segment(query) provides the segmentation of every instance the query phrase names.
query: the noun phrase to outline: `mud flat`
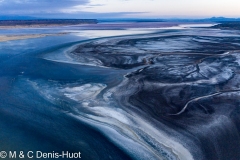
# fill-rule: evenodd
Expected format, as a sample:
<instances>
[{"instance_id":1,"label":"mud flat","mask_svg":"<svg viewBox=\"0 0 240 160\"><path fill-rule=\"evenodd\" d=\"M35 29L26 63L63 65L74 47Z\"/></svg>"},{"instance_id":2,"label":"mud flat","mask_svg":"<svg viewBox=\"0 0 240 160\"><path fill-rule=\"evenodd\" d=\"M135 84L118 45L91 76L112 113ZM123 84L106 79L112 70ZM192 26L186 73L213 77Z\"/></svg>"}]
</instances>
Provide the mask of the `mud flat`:
<instances>
[{"instance_id":1,"label":"mud flat","mask_svg":"<svg viewBox=\"0 0 240 160\"><path fill-rule=\"evenodd\" d=\"M240 93L239 72L239 52L240 48L238 35L229 37L230 34L235 32L227 32L228 37L220 30L205 30L197 29L191 32L189 30L151 34L139 35L97 40L80 44L76 49L69 53L72 58L82 63L124 70L127 72L124 81L120 84L110 89L106 95L111 93L111 97L122 111L121 116L128 120L117 119L140 138L136 141L147 149L149 154L161 159L233 159L240 156L238 151L240 146L239 131L239 98ZM101 114L96 108L86 107L93 114ZM105 119L101 117L105 124L121 127ZM90 119L99 120L99 116L86 116ZM94 106L94 102L88 101L87 106ZM117 120L116 116L106 115ZM130 136L132 135L126 133L121 133ZM101 108L107 112L107 108ZM167 137L168 141L164 141Z\"/></svg>"},{"instance_id":2,"label":"mud flat","mask_svg":"<svg viewBox=\"0 0 240 160\"><path fill-rule=\"evenodd\" d=\"M240 30L240 22L238 21L234 22L224 22L217 25L211 27L211 28L215 28L225 30Z\"/></svg>"}]
</instances>

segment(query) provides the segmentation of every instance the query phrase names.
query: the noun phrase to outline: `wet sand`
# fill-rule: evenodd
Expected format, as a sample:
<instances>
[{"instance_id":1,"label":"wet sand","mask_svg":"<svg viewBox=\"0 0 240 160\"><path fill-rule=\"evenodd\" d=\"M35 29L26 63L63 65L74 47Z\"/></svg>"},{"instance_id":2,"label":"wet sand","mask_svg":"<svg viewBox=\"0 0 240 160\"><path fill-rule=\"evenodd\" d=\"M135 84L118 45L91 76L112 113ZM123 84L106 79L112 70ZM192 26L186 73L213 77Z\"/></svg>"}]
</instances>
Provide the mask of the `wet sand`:
<instances>
[{"instance_id":1,"label":"wet sand","mask_svg":"<svg viewBox=\"0 0 240 160\"><path fill-rule=\"evenodd\" d=\"M20 40L24 39L37 38L49 36L58 36L63 35L68 33L65 32L61 32L63 33L46 34L37 34L21 35L0 35L0 42L10 41L15 40Z\"/></svg>"}]
</instances>

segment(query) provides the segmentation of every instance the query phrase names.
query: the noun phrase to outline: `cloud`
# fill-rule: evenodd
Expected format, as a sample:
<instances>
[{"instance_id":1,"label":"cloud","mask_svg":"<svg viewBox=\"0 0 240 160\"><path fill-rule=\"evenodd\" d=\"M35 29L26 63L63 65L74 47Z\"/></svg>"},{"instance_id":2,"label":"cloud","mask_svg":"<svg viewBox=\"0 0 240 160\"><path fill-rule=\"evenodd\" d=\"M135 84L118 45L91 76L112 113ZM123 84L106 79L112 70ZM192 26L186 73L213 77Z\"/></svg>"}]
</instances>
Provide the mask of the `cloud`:
<instances>
[{"instance_id":1,"label":"cloud","mask_svg":"<svg viewBox=\"0 0 240 160\"><path fill-rule=\"evenodd\" d=\"M97 9L103 7L107 4L96 0L0 0L0 14L3 15L13 15L30 16L42 18L116 18L127 17L133 15L140 14L143 12L139 12L131 11L133 12L123 11L123 12L119 10L115 12L110 12L112 11L105 10L105 12L98 12ZM92 8L95 10L91 11L86 10Z\"/></svg>"},{"instance_id":2,"label":"cloud","mask_svg":"<svg viewBox=\"0 0 240 160\"><path fill-rule=\"evenodd\" d=\"M35 0L0 0L0 15L16 15L27 16L42 17L47 18L49 17L54 18L53 16L57 17L61 17L78 18L101 17L106 16L106 18L115 16L118 17L164 17L169 16L167 17L200 16L204 17L211 16L230 16L239 17L240 13L239 7L240 5L240 0L219 0L217 4L216 1L202 0L198 1L188 0L101 0Z\"/></svg>"},{"instance_id":3,"label":"cloud","mask_svg":"<svg viewBox=\"0 0 240 160\"><path fill-rule=\"evenodd\" d=\"M86 5L87 4L91 2L88 0L0 0L0 13L3 14L32 14L51 13L61 13L62 10L76 6Z\"/></svg>"},{"instance_id":4,"label":"cloud","mask_svg":"<svg viewBox=\"0 0 240 160\"><path fill-rule=\"evenodd\" d=\"M119 18L124 18L135 17L135 15L140 15L145 13L139 12L109 12L104 13L86 12L82 12L80 11L76 13L62 14L57 13L47 14L48 13L39 15L36 17L43 18L61 18L65 19L71 18L76 19L74 18L81 19L86 19L84 18L93 19L101 19L112 18L110 19Z\"/></svg>"}]
</instances>

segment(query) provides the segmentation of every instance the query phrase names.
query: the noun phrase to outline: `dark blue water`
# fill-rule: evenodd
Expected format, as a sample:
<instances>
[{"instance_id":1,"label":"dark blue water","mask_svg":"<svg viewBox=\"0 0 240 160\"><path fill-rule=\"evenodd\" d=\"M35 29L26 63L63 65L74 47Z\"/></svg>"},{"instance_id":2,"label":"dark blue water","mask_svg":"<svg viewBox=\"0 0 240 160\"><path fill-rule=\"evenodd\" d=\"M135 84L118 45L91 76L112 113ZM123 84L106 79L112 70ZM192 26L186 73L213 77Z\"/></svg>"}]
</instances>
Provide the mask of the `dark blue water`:
<instances>
[{"instance_id":1,"label":"dark blue water","mask_svg":"<svg viewBox=\"0 0 240 160\"><path fill-rule=\"evenodd\" d=\"M44 83L51 81L55 81L61 84L69 84L73 83L82 84L91 82L94 83L115 81L119 78L106 71L105 69L68 64L63 64L42 59L39 55L50 52L57 49L65 47L70 47L74 43L82 41L87 38L68 35L56 36L32 39L1 42L0 51L1 70L0 73L0 102L1 100L0 109L0 143L1 141L0 150L9 151L26 151L60 152L64 151L75 152L82 152L82 159L130 159L127 155L112 143L107 140L103 135L91 127L67 115L66 112L72 112L72 104L63 100L59 101L58 104L54 104L43 98L43 96L37 92L31 84L34 81L40 81ZM22 31L13 31L12 35Z\"/></svg>"}]
</instances>

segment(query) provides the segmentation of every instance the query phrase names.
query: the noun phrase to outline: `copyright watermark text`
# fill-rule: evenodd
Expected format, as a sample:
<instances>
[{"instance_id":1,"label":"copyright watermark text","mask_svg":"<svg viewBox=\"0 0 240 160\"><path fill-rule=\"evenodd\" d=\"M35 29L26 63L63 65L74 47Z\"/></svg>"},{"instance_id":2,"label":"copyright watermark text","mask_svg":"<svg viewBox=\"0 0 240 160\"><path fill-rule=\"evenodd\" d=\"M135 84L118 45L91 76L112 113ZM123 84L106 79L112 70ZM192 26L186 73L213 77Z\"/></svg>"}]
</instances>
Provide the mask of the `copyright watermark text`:
<instances>
[{"instance_id":1,"label":"copyright watermark text","mask_svg":"<svg viewBox=\"0 0 240 160\"><path fill-rule=\"evenodd\" d=\"M67 151L57 152L48 152L48 153L40 151L26 151L28 152L21 151L17 152L19 151L0 151L0 159L20 159L18 158L27 159L25 158L32 159L63 159L61 158L68 159L77 159L81 158L81 152L77 152L73 153Z\"/></svg>"}]
</instances>

